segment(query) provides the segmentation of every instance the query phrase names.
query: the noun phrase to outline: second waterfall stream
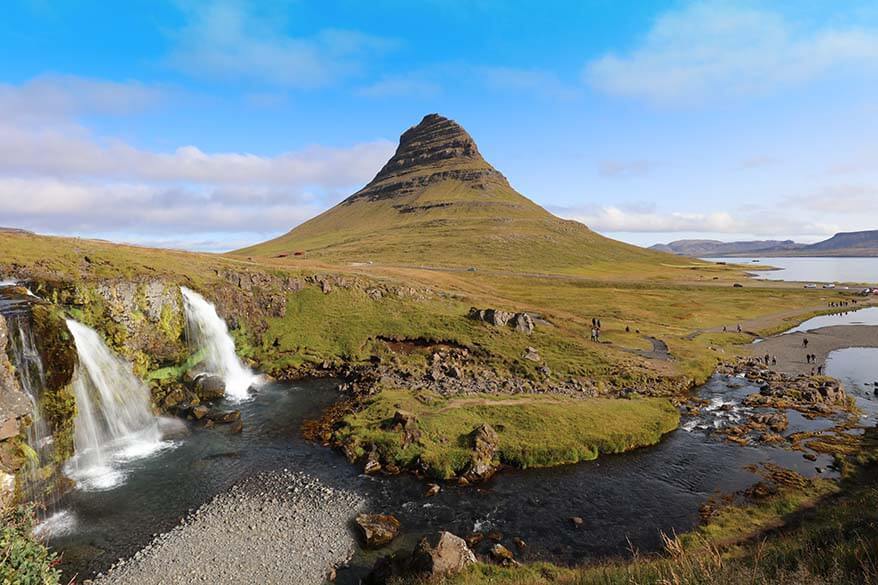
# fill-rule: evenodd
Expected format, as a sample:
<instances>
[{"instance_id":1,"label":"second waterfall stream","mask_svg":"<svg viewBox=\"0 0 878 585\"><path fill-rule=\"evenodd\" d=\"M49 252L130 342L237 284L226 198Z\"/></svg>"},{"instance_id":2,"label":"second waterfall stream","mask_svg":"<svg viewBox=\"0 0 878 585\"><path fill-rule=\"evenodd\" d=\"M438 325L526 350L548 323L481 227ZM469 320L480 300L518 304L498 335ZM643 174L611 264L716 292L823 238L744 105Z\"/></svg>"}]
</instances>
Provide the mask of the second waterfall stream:
<instances>
[{"instance_id":1,"label":"second waterfall stream","mask_svg":"<svg viewBox=\"0 0 878 585\"><path fill-rule=\"evenodd\" d=\"M82 489L109 489L124 480L124 463L150 454L170 444L162 442L159 420L151 411L149 389L133 372L130 364L114 354L104 343L96 331L73 320L67 319L67 326L74 338L79 361L74 377L73 386L77 407L74 438L75 455L67 464L65 471Z\"/></svg>"},{"instance_id":2,"label":"second waterfall stream","mask_svg":"<svg viewBox=\"0 0 878 585\"><path fill-rule=\"evenodd\" d=\"M236 400L246 399L249 395L249 389L257 380L257 376L241 362L236 353L234 342L223 319L219 317L214 306L199 294L185 287L181 287L184 303L186 323L186 334L192 351L204 351L204 365L209 373L215 374L223 378L226 387L225 391L226 397Z\"/></svg>"}]
</instances>

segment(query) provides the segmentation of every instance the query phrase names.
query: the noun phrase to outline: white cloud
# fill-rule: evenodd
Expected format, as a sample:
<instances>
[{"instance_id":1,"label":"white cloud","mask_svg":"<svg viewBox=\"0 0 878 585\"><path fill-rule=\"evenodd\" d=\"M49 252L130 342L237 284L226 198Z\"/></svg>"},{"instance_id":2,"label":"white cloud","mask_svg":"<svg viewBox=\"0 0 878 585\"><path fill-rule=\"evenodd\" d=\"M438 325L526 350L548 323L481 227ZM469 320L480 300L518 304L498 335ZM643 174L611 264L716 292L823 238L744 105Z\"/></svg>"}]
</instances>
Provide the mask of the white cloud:
<instances>
[{"instance_id":1,"label":"white cloud","mask_svg":"<svg viewBox=\"0 0 878 585\"><path fill-rule=\"evenodd\" d=\"M676 233L691 233L738 234L776 237L780 234L813 235L830 235L838 231L838 225L829 223L816 223L782 211L762 208L732 212L720 211L706 213L696 212L660 212L647 205L629 206L590 206L579 208L558 209L557 213L563 217L580 221L598 232L651 233L671 234Z\"/></svg>"},{"instance_id":2,"label":"white cloud","mask_svg":"<svg viewBox=\"0 0 878 585\"><path fill-rule=\"evenodd\" d=\"M76 181L44 178L23 179L17 178L0 178L0 201L4 202L0 216L0 225L25 226L56 232L96 232L129 228L148 234L165 233L205 233L253 231L263 233L288 229L320 211L319 202L312 201L307 194L288 193L265 200L228 200L216 189L200 186L179 186L169 187L138 183Z\"/></svg>"},{"instance_id":3,"label":"white cloud","mask_svg":"<svg viewBox=\"0 0 878 585\"><path fill-rule=\"evenodd\" d=\"M673 232L706 231L727 232L734 231L735 221L728 213L722 212L709 214L689 213L659 213L654 211L636 210L626 210L612 205L583 210L571 210L573 214L564 216L583 222L596 231L631 232Z\"/></svg>"},{"instance_id":4,"label":"white cloud","mask_svg":"<svg viewBox=\"0 0 878 585\"><path fill-rule=\"evenodd\" d=\"M72 127L44 129L6 125L0 122L0 174L73 177L100 177L117 180L124 179L164 182L192 182L233 185L269 184L298 188L314 184L329 188L341 188L362 182L392 154L394 145L386 140L361 144L348 148L331 148L316 146L268 157L244 153L205 153L196 146L188 145L166 153L146 151L117 140L101 140L80 127Z\"/></svg>"},{"instance_id":5,"label":"white cloud","mask_svg":"<svg viewBox=\"0 0 878 585\"><path fill-rule=\"evenodd\" d=\"M611 94L645 98L658 102L670 103L700 101L706 98L768 93L778 87L805 82L844 66L875 66L878 62L878 31L852 27L836 28L829 26L814 30L801 30L775 12L744 7L738 3L717 1L694 2L680 10L666 13L658 18L640 45L624 55L610 53L591 62L585 67L584 78L596 88ZM862 76L862 68L855 72Z\"/></svg>"},{"instance_id":6,"label":"white cloud","mask_svg":"<svg viewBox=\"0 0 878 585\"><path fill-rule=\"evenodd\" d=\"M392 153L395 145L387 141L376 141L340 148L313 146L268 157L236 152L210 153L190 144L165 153L137 148L121 140L97 136L74 120L75 116L90 110L96 113L123 113L126 95L150 95L148 88L66 78L54 85L44 78L17 86L2 86L0 104L16 105L15 111L28 114L9 116L0 107L0 225L54 233L90 235L128 230L144 242L165 241L169 234L177 234L176 241L206 242L209 233L212 250L225 232L231 239L228 249L246 232L251 243L291 228L370 179ZM36 85L45 89L52 99L27 105ZM82 96L96 97L91 102Z\"/></svg>"},{"instance_id":7,"label":"white cloud","mask_svg":"<svg viewBox=\"0 0 878 585\"><path fill-rule=\"evenodd\" d=\"M356 31L327 29L310 36L294 37L282 30L286 20L284 5L266 13L256 12L260 5L228 0L218 0L209 2L187 3L183 6L188 23L173 35L176 45L167 61L172 66L194 76L231 79L238 78L297 88L310 88L324 86L361 70L364 58L385 52L396 46L394 41L371 36Z\"/></svg>"}]
</instances>

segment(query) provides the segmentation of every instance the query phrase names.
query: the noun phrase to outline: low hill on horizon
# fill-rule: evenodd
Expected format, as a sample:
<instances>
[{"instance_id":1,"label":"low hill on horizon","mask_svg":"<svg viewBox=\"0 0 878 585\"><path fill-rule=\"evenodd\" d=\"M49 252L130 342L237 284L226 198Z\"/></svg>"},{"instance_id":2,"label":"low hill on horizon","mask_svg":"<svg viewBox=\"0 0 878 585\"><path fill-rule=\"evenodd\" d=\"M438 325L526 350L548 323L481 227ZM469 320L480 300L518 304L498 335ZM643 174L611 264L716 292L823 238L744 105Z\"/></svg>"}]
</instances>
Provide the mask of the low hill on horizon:
<instances>
[{"instance_id":1,"label":"low hill on horizon","mask_svg":"<svg viewBox=\"0 0 878 585\"><path fill-rule=\"evenodd\" d=\"M458 123L437 114L431 114L401 135L397 151L369 184L334 207L277 238L233 253L251 256L303 256L330 262L370 262L465 269L470 267L506 270L575 274L595 265L626 262L659 264L668 260L666 255L603 237L578 222L559 218L516 191L501 173L484 160L471 136Z\"/></svg>"},{"instance_id":2,"label":"low hill on horizon","mask_svg":"<svg viewBox=\"0 0 878 585\"><path fill-rule=\"evenodd\" d=\"M701 239L683 239L664 244L653 245L650 249L680 255L696 257L704 257L743 254L753 254L767 250L794 250L805 246L805 244L799 244L789 240L782 241L774 240L724 242L719 240Z\"/></svg>"},{"instance_id":3,"label":"low hill on horizon","mask_svg":"<svg viewBox=\"0 0 878 585\"><path fill-rule=\"evenodd\" d=\"M754 241L724 242L717 240L679 240L664 244L656 244L649 249L693 257L768 257L772 256L829 257L878 257L878 229L854 232L840 232L828 239L814 244L800 244L791 240L779 241L772 240Z\"/></svg>"}]
</instances>

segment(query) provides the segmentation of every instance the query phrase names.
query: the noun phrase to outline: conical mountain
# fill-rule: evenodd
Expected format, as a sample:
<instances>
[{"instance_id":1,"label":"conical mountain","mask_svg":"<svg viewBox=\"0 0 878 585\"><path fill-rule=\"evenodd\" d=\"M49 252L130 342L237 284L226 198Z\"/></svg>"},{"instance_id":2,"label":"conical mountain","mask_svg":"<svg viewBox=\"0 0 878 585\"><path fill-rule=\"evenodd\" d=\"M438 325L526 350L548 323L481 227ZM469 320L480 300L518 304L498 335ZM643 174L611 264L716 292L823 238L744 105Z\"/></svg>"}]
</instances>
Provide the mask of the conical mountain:
<instances>
[{"instance_id":1,"label":"conical mountain","mask_svg":"<svg viewBox=\"0 0 878 585\"><path fill-rule=\"evenodd\" d=\"M503 175L484 160L471 136L457 122L432 113L402 134L397 151L369 184L334 207L276 239L237 252L253 256L301 255L330 262L375 262L452 268L473 267L517 271L578 273L603 262L666 260L667 256L599 236L579 222L560 219L514 190Z\"/></svg>"}]
</instances>

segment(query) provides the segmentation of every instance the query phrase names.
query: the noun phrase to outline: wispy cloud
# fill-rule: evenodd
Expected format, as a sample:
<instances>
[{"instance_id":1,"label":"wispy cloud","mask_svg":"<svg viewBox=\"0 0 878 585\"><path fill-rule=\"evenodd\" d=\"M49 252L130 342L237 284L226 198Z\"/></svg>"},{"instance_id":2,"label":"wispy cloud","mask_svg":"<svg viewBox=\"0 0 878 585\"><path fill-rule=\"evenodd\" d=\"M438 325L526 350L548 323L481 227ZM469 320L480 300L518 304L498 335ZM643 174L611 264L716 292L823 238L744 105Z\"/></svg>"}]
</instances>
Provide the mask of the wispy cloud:
<instances>
[{"instance_id":1,"label":"wispy cloud","mask_svg":"<svg viewBox=\"0 0 878 585\"><path fill-rule=\"evenodd\" d=\"M324 29L308 36L293 36L285 33L286 9L269 4L260 5L230 0L218 0L209 2L184 3L182 7L188 20L185 26L173 34L175 46L167 61L171 66L194 76L227 79L241 79L295 88L311 88L324 86L361 71L365 65L364 60L382 54L396 46L395 41L369 35L353 30ZM257 8L274 7L267 12L258 12Z\"/></svg>"},{"instance_id":2,"label":"wispy cloud","mask_svg":"<svg viewBox=\"0 0 878 585\"><path fill-rule=\"evenodd\" d=\"M606 160L600 162L598 166L599 173L604 177L615 178L621 178L645 176L649 174L655 167L656 163L645 159L628 161Z\"/></svg>"},{"instance_id":3,"label":"wispy cloud","mask_svg":"<svg viewBox=\"0 0 878 585\"><path fill-rule=\"evenodd\" d=\"M856 215L868 217L878 213L878 186L871 184L837 184L822 187L811 193L787 198L785 202L789 206L819 213L823 215ZM873 224L873 229L878 227Z\"/></svg>"},{"instance_id":4,"label":"wispy cloud","mask_svg":"<svg viewBox=\"0 0 878 585\"><path fill-rule=\"evenodd\" d=\"M755 156L742 160L739 165L740 169L750 170L776 166L782 161L776 157L764 155L761 156Z\"/></svg>"},{"instance_id":5,"label":"wispy cloud","mask_svg":"<svg viewBox=\"0 0 878 585\"><path fill-rule=\"evenodd\" d=\"M703 233L761 235L774 237L780 234L813 235L830 235L838 231L838 225L829 222L821 223L805 220L798 216L775 210L762 208L750 210L695 212L660 211L651 206L638 205L622 206L600 206L594 205L575 208L555 209L560 216L579 221L600 232L631 233Z\"/></svg>"},{"instance_id":6,"label":"wispy cloud","mask_svg":"<svg viewBox=\"0 0 878 585\"><path fill-rule=\"evenodd\" d=\"M530 93L545 98L565 100L573 100L582 96L582 90L578 87L565 83L554 73L546 70L496 66L487 66L485 67L476 67L474 71L476 77L489 87L496 89Z\"/></svg>"},{"instance_id":7,"label":"wispy cloud","mask_svg":"<svg viewBox=\"0 0 878 585\"><path fill-rule=\"evenodd\" d=\"M357 90L357 94L366 97L380 98L389 97L431 97L438 94L443 90L438 82L420 78L413 75L401 76L385 77L376 81Z\"/></svg>"},{"instance_id":8,"label":"wispy cloud","mask_svg":"<svg viewBox=\"0 0 878 585\"><path fill-rule=\"evenodd\" d=\"M780 13L743 6L739 3L723 1L693 2L685 7L660 16L640 44L625 54L609 53L587 64L584 73L585 80L597 89L612 94L642 98L661 103L689 103L711 98L767 93L781 87L805 82L845 66L878 66L878 31L863 28L826 26L806 30L786 20Z\"/></svg>"},{"instance_id":9,"label":"wispy cloud","mask_svg":"<svg viewBox=\"0 0 878 585\"><path fill-rule=\"evenodd\" d=\"M19 124L56 122L78 116L97 114L104 115L125 115L140 111L159 104L167 97L169 90L140 83L136 81L118 82L65 75L42 75L19 85L0 84L0 121L15 122Z\"/></svg>"}]
</instances>

